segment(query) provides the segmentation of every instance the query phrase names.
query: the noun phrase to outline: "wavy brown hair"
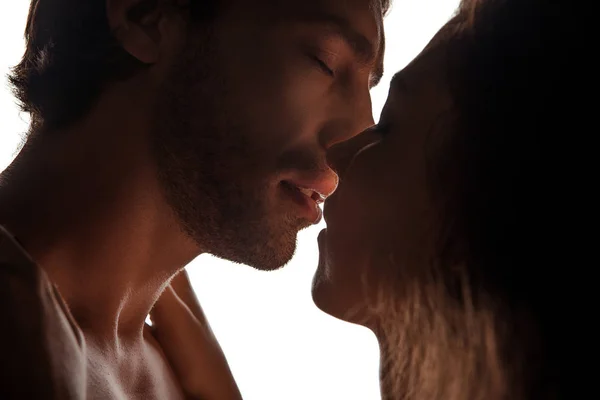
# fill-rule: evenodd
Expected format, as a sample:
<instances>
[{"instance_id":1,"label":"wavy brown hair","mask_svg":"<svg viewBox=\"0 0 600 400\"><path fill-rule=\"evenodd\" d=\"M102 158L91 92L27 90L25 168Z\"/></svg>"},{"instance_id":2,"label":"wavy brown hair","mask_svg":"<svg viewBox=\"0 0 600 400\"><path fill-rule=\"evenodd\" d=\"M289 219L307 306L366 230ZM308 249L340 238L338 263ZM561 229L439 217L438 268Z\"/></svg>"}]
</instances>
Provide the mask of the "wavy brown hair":
<instances>
[{"instance_id":1,"label":"wavy brown hair","mask_svg":"<svg viewBox=\"0 0 600 400\"><path fill-rule=\"evenodd\" d=\"M436 238L436 255L429 266L415 271L397 266L397 278L382 289L372 311L379 315L382 343L382 389L385 399L503 400L567 398L564 370L570 342L564 332L572 332L567 310L578 303L564 292L579 278L565 267L573 264L578 253L571 183L564 178L576 171L567 161L574 141L556 140L567 132L580 132L585 126L578 101L584 78L576 61L577 23L566 3L538 0L484 0L463 2L456 15L430 45L444 47L449 64L442 66L455 104L454 114L444 127L446 139L431 150L429 187L437 205L440 223Z\"/></svg>"}]
</instances>

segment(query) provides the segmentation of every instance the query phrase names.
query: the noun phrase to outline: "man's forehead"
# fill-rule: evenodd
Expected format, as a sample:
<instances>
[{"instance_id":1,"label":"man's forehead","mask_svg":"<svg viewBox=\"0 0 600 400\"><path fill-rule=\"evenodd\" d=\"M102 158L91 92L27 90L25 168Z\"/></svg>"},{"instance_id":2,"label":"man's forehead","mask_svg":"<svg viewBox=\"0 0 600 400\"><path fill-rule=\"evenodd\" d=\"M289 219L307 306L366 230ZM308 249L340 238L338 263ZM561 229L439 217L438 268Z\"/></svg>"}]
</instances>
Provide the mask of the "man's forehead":
<instances>
[{"instance_id":1,"label":"man's forehead","mask_svg":"<svg viewBox=\"0 0 600 400\"><path fill-rule=\"evenodd\" d=\"M382 0L290 0L288 4L297 3L298 11L308 14L326 14L335 15L346 20L355 27L362 30L363 34L377 37L382 29L383 13Z\"/></svg>"}]
</instances>

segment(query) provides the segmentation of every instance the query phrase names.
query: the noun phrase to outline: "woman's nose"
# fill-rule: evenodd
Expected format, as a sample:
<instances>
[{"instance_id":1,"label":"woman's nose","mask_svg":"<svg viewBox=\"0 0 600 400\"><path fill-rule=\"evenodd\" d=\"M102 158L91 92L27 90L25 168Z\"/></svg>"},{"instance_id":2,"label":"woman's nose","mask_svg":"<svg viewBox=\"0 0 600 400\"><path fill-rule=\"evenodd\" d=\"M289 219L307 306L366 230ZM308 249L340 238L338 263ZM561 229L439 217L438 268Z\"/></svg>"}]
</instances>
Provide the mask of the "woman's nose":
<instances>
[{"instance_id":1,"label":"woman's nose","mask_svg":"<svg viewBox=\"0 0 600 400\"><path fill-rule=\"evenodd\" d=\"M342 178L347 168L357 153L367 146L380 140L380 135L375 130L372 126L351 139L334 145L327 150L327 164Z\"/></svg>"}]
</instances>

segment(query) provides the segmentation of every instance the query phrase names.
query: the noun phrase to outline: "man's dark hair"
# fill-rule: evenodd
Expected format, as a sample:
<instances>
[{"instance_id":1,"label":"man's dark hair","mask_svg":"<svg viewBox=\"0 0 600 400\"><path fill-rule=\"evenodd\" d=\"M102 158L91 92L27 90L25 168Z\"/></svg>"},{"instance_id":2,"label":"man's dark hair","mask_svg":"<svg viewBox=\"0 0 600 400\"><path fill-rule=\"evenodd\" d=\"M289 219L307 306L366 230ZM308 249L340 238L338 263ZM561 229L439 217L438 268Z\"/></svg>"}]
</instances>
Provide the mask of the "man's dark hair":
<instances>
[{"instance_id":1,"label":"man's dark hair","mask_svg":"<svg viewBox=\"0 0 600 400\"><path fill-rule=\"evenodd\" d=\"M111 31L107 19L106 0L32 0L25 32L26 48L22 61L13 69L9 79L22 110L31 114L32 129L43 126L47 129L62 127L78 119L89 109L106 84L128 78L145 66L124 51ZM192 18L200 20L210 15L218 0L206 1L192 1L190 5ZM142 0L130 13L130 17L135 19L137 15L142 15L145 9L155 6L158 0Z\"/></svg>"},{"instance_id":2,"label":"man's dark hair","mask_svg":"<svg viewBox=\"0 0 600 400\"><path fill-rule=\"evenodd\" d=\"M105 86L109 83L128 78L145 66L123 50L110 29L106 15L106 0L32 0L25 32L26 50L21 62L14 68L9 79L22 110L31 114L31 129L35 130L42 126L46 129L55 129L70 124L82 116L91 106ZM220 0L189 1L191 18L195 22L207 21L214 16ZM142 0L129 14L134 19L150 7L155 6L158 0ZM380 0L384 13L388 10L391 0Z\"/></svg>"}]
</instances>

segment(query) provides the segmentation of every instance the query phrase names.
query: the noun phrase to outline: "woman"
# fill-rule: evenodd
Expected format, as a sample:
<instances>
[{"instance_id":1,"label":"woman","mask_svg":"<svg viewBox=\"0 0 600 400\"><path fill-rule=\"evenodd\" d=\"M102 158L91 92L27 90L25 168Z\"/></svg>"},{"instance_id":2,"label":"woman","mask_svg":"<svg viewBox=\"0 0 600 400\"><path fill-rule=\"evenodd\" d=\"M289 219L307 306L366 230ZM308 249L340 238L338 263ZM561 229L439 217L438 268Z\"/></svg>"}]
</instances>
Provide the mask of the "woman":
<instances>
[{"instance_id":1,"label":"woman","mask_svg":"<svg viewBox=\"0 0 600 400\"><path fill-rule=\"evenodd\" d=\"M340 188L325 204L326 229L319 236L321 256L313 285L313 298L318 307L333 316L371 328L379 340L382 356L382 392L384 399L505 399L562 398L566 347L575 345L560 331L570 329L564 310L577 302L563 292L578 275L564 272L567 265L578 266L573 226L575 209L568 206L574 202L566 176L575 168L566 160L576 139L558 143L557 136L581 132L584 124L575 92L581 89L572 56L577 28L566 7L549 1L518 0L465 1L457 14L410 65L395 76L379 124L353 139L331 149L329 160L341 176Z\"/></svg>"}]
</instances>

